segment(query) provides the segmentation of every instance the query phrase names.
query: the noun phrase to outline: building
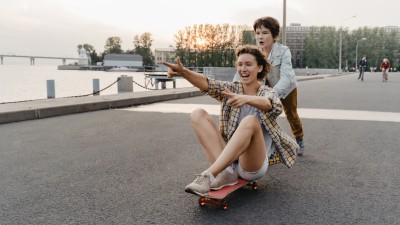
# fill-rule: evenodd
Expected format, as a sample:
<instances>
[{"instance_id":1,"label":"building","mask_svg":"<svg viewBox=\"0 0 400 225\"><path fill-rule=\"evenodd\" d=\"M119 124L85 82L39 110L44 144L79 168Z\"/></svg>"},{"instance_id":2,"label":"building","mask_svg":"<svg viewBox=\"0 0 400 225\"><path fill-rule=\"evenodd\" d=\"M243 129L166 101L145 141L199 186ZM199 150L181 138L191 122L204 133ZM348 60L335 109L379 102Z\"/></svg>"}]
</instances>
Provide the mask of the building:
<instances>
[{"instance_id":1,"label":"building","mask_svg":"<svg viewBox=\"0 0 400 225\"><path fill-rule=\"evenodd\" d=\"M174 61L175 57L175 49L173 48L157 48L154 53L155 57L155 63L156 65L160 65L163 61L172 62Z\"/></svg>"},{"instance_id":2,"label":"building","mask_svg":"<svg viewBox=\"0 0 400 225\"><path fill-rule=\"evenodd\" d=\"M141 55L133 54L121 54L109 53L111 54L107 54L104 56L103 65L105 67L139 67L143 67L143 59Z\"/></svg>"},{"instance_id":3,"label":"building","mask_svg":"<svg viewBox=\"0 0 400 225\"><path fill-rule=\"evenodd\" d=\"M88 66L90 64L91 60L89 60L90 58L90 56L86 50L86 49L83 48L83 44L81 48L79 51L78 65L83 66Z\"/></svg>"},{"instance_id":4,"label":"building","mask_svg":"<svg viewBox=\"0 0 400 225\"><path fill-rule=\"evenodd\" d=\"M292 56L292 63L294 68L300 68L304 67L303 63L305 47L305 40L310 31L310 27L306 26L301 26L301 24L297 23L291 23L290 26L286 26L286 45L290 48Z\"/></svg>"}]
</instances>

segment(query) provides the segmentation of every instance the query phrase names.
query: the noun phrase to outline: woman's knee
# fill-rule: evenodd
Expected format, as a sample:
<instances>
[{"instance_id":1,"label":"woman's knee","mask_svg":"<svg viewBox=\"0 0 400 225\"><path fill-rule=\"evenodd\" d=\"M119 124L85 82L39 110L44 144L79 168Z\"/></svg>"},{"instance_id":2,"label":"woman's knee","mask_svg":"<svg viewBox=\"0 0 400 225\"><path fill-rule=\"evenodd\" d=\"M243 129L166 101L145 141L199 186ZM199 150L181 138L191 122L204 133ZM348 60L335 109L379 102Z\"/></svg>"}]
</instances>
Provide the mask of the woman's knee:
<instances>
[{"instance_id":1,"label":"woman's knee","mask_svg":"<svg viewBox=\"0 0 400 225\"><path fill-rule=\"evenodd\" d=\"M197 122L201 120L202 119L208 118L209 114L205 110L201 108L196 108L198 109L193 110L190 116L191 116L192 123L193 122Z\"/></svg>"},{"instance_id":2,"label":"woman's knee","mask_svg":"<svg viewBox=\"0 0 400 225\"><path fill-rule=\"evenodd\" d=\"M253 115L249 115L245 117L244 117L241 122L239 126L241 126L245 128L250 128L252 129L260 127L260 123L257 117Z\"/></svg>"}]
</instances>

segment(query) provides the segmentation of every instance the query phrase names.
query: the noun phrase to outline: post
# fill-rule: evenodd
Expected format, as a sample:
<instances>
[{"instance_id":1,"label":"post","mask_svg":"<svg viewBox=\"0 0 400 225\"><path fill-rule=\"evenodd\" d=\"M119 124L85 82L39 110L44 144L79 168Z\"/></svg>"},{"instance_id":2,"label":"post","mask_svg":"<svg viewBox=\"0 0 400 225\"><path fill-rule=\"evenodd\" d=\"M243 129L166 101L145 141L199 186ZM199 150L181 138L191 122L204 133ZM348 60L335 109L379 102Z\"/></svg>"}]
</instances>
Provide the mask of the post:
<instances>
[{"instance_id":1,"label":"post","mask_svg":"<svg viewBox=\"0 0 400 225\"><path fill-rule=\"evenodd\" d=\"M47 80L47 97L48 99L53 98L55 98L55 81L53 80Z\"/></svg>"},{"instance_id":2,"label":"post","mask_svg":"<svg viewBox=\"0 0 400 225\"><path fill-rule=\"evenodd\" d=\"M357 63L358 55L358 47L359 39L356 44L356 48L355 63L355 72L357 72L357 68L358 62Z\"/></svg>"},{"instance_id":3,"label":"post","mask_svg":"<svg viewBox=\"0 0 400 225\"><path fill-rule=\"evenodd\" d=\"M93 93L94 97L96 95L100 95L100 88L99 79L93 79Z\"/></svg>"},{"instance_id":4,"label":"post","mask_svg":"<svg viewBox=\"0 0 400 225\"><path fill-rule=\"evenodd\" d=\"M340 28L339 41L339 73L343 72L342 71L341 67L342 67L341 63L342 65L342 28Z\"/></svg>"},{"instance_id":5,"label":"post","mask_svg":"<svg viewBox=\"0 0 400 225\"><path fill-rule=\"evenodd\" d=\"M3 65L3 57L0 57L1 59L1 65Z\"/></svg>"},{"instance_id":6,"label":"post","mask_svg":"<svg viewBox=\"0 0 400 225\"><path fill-rule=\"evenodd\" d=\"M158 85L159 81L156 77L155 79L155 89L158 90Z\"/></svg>"},{"instance_id":7,"label":"post","mask_svg":"<svg viewBox=\"0 0 400 225\"><path fill-rule=\"evenodd\" d=\"M353 16L342 21L342 23L341 23L339 31L340 31L339 42L339 72L342 72L342 44L343 35L342 31L343 25L344 22L349 20L353 18L356 18L356 15L353 15Z\"/></svg>"},{"instance_id":8,"label":"post","mask_svg":"<svg viewBox=\"0 0 400 225\"><path fill-rule=\"evenodd\" d=\"M283 0L283 16L282 31L282 44L285 45L286 45L286 0Z\"/></svg>"},{"instance_id":9,"label":"post","mask_svg":"<svg viewBox=\"0 0 400 225\"><path fill-rule=\"evenodd\" d=\"M133 79L130 75L129 77L126 75L121 75L120 80L118 82L118 93L127 92L133 92Z\"/></svg>"}]
</instances>

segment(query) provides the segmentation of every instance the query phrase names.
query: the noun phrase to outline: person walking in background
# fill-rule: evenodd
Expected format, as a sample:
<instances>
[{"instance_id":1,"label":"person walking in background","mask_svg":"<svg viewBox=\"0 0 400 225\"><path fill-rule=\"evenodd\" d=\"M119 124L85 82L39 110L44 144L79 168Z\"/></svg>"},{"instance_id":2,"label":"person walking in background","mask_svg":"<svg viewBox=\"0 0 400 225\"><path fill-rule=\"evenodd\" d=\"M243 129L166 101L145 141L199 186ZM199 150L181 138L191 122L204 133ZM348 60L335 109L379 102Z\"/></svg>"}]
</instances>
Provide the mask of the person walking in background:
<instances>
[{"instance_id":1,"label":"person walking in background","mask_svg":"<svg viewBox=\"0 0 400 225\"><path fill-rule=\"evenodd\" d=\"M250 181L259 179L265 175L269 164L281 162L290 168L294 163L299 147L295 141L278 126L276 119L282 112L282 103L273 89L260 83L269 71L271 67L264 57L263 53L255 46L247 45L239 47L236 51L236 68L240 76L239 82L222 81L209 78L197 72L191 71L183 66L178 56L175 64L163 62L168 68L168 78L179 75L201 90L205 94L221 102L219 122L219 126L205 109L196 109L191 113L192 125L194 131L211 166L197 176L195 180L184 188L186 192L205 196L211 188L216 190L228 185L236 185L239 176L244 179Z\"/></svg>"},{"instance_id":2,"label":"person walking in background","mask_svg":"<svg viewBox=\"0 0 400 225\"><path fill-rule=\"evenodd\" d=\"M380 70L381 69L383 74L382 75L382 82L387 82L388 78L389 68L390 70L390 64L388 59L386 58L384 58L380 66Z\"/></svg>"},{"instance_id":3,"label":"person walking in background","mask_svg":"<svg viewBox=\"0 0 400 225\"><path fill-rule=\"evenodd\" d=\"M364 74L366 70L367 66L367 60L365 54L362 59L359 61L358 68L360 73L359 74L358 80L359 79L361 78L361 81L364 81Z\"/></svg>"},{"instance_id":4,"label":"person walking in background","mask_svg":"<svg viewBox=\"0 0 400 225\"><path fill-rule=\"evenodd\" d=\"M297 111L297 80L292 66L290 49L286 46L276 42L280 31L280 24L274 17L263 17L256 20L253 25L255 33L257 44L264 54L266 59L271 63L272 69L263 82L275 90L281 100L287 120L290 124L291 130L300 148L297 155L302 155L304 152L304 140L303 138L304 134L301 120ZM236 73L232 81L237 81L240 77L238 73Z\"/></svg>"}]
</instances>

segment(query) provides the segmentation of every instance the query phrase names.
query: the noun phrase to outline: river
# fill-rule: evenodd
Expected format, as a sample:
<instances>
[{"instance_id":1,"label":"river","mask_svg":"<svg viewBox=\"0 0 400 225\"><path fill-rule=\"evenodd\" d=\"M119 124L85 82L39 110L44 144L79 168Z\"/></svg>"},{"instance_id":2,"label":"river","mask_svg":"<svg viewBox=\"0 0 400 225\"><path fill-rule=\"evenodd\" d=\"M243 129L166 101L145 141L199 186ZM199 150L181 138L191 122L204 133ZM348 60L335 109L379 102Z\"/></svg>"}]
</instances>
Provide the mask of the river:
<instances>
[{"instance_id":1,"label":"river","mask_svg":"<svg viewBox=\"0 0 400 225\"><path fill-rule=\"evenodd\" d=\"M100 90L115 82L120 75L125 75L132 76L135 83L133 85L134 92L150 91L155 88L150 82L146 88L144 72L116 72L94 71L68 70L58 70L56 66L60 63L58 60L38 59L34 60L36 65L32 66L29 63L29 59L21 58L4 58L3 65L0 65L0 103L41 99L47 98L47 80L54 80L55 84L55 92L56 98L74 96L84 95L92 93L93 89L93 79L99 79L100 83ZM118 92L116 83L110 87L102 91L99 95L110 95L119 93ZM176 88L187 87L193 86L184 79L176 79ZM172 82L166 82L166 89L172 88Z\"/></svg>"}]
</instances>

